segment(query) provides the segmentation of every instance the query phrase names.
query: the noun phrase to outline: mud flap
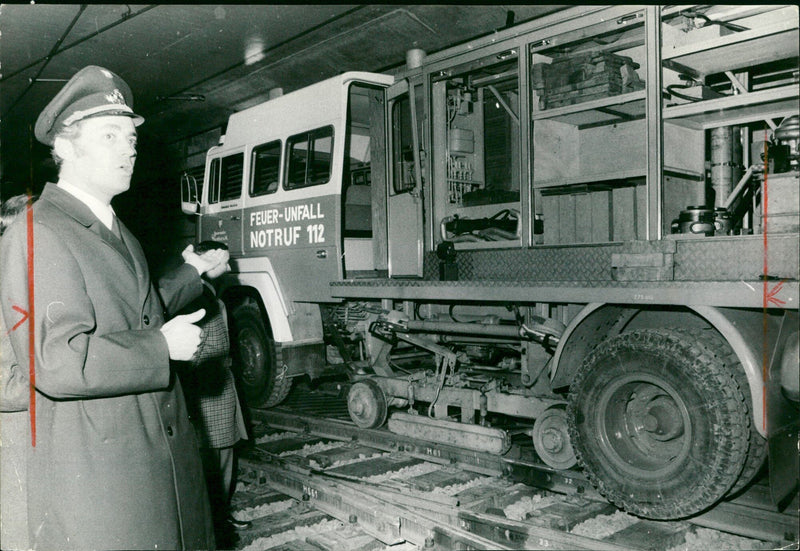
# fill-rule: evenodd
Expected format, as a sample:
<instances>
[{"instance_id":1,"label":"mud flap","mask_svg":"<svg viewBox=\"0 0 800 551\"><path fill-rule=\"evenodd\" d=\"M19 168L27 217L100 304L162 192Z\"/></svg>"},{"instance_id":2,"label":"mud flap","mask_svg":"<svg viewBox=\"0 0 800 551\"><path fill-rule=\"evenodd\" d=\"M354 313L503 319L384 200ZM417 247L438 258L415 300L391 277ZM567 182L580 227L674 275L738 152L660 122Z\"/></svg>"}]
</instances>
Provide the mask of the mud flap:
<instances>
[{"instance_id":1,"label":"mud flap","mask_svg":"<svg viewBox=\"0 0 800 551\"><path fill-rule=\"evenodd\" d=\"M770 364L770 374L766 387L766 405L769 454L769 475L772 500L781 509L787 505L797 491L800 471L800 461L798 433L800 429L800 403L789 399L786 392L781 390L781 380L798 376L796 358L792 358L793 354L792 349L798 336L798 313L793 311L787 311L784 316L779 336ZM793 369L794 373L782 373Z\"/></svg>"}]
</instances>

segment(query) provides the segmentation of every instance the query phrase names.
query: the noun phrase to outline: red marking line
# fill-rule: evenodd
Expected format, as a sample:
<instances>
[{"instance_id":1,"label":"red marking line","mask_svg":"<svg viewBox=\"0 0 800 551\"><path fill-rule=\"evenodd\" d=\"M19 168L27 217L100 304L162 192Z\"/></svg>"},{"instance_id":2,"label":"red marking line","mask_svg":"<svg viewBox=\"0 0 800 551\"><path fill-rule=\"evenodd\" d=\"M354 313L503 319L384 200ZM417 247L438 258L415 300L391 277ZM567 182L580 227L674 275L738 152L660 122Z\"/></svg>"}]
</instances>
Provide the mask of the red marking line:
<instances>
[{"instance_id":1,"label":"red marking line","mask_svg":"<svg viewBox=\"0 0 800 551\"><path fill-rule=\"evenodd\" d=\"M27 234L27 258L28 280L28 299L29 311L27 314L34 320L34 261L33 216L31 191L28 192L28 205L26 210ZM36 438L35 376L35 328L33 323L29 323L29 409L31 424L31 444L35 448Z\"/></svg>"},{"instance_id":2,"label":"red marking line","mask_svg":"<svg viewBox=\"0 0 800 551\"><path fill-rule=\"evenodd\" d=\"M769 165L767 139L767 133L765 129L764 138L764 174L762 200L762 223L763 245L763 273L764 277L763 286L763 328L762 351L762 379L764 383L763 394L762 421L764 432L767 433L767 387L769 363L768 354L768 319L767 308L772 299L777 300L770 294L766 277L768 273L768 235L767 231L768 225L767 217L768 211L767 207L768 189L768 169ZM776 293L782 285L782 281L772 290Z\"/></svg>"}]
</instances>

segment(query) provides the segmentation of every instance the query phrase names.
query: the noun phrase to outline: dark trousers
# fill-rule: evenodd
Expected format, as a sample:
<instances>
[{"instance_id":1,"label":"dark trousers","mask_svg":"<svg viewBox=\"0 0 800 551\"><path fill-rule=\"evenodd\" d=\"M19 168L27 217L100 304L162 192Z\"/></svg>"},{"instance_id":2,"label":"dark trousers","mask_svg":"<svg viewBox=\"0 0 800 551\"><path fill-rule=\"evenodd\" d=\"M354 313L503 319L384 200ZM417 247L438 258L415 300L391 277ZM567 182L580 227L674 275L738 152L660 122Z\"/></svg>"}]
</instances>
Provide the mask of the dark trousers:
<instances>
[{"instance_id":1,"label":"dark trousers","mask_svg":"<svg viewBox=\"0 0 800 551\"><path fill-rule=\"evenodd\" d=\"M224 542L229 541L232 536L230 527L226 521L230 513L230 500L235 489L234 484L235 460L234 447L225 448L199 448L205 474L217 538L218 547L224 548Z\"/></svg>"}]
</instances>

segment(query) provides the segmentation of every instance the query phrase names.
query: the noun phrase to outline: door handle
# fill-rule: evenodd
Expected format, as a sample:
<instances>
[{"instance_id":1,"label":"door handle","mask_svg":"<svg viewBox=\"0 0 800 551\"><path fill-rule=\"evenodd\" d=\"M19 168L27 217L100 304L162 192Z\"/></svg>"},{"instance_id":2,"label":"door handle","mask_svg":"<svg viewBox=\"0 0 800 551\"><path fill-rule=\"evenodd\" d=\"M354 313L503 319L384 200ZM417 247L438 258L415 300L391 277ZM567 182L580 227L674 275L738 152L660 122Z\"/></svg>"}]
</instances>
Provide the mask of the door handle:
<instances>
[{"instance_id":1,"label":"door handle","mask_svg":"<svg viewBox=\"0 0 800 551\"><path fill-rule=\"evenodd\" d=\"M229 218L231 220L239 220L242 218L239 216L234 215Z\"/></svg>"},{"instance_id":2,"label":"door handle","mask_svg":"<svg viewBox=\"0 0 800 551\"><path fill-rule=\"evenodd\" d=\"M322 259L328 258L327 257L327 251L323 249L324 250L317 250L316 253L317 258Z\"/></svg>"}]
</instances>

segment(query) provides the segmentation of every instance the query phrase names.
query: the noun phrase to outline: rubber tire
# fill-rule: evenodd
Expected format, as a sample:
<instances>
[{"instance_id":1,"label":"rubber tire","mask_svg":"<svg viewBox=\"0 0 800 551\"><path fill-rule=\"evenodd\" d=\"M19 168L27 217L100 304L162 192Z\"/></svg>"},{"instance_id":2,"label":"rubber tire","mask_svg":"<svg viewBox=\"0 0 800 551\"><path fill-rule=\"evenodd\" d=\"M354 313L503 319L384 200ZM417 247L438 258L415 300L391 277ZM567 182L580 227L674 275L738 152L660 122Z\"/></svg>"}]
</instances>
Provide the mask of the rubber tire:
<instances>
[{"instance_id":1,"label":"rubber tire","mask_svg":"<svg viewBox=\"0 0 800 551\"><path fill-rule=\"evenodd\" d=\"M232 312L231 335L233 362L232 367L247 405L254 408L265 408L275 406L285 399L291 388L292 378L285 377L276 350L276 345L266 328L259 309L255 303L248 301L236 307Z\"/></svg>"},{"instance_id":2,"label":"rubber tire","mask_svg":"<svg viewBox=\"0 0 800 551\"><path fill-rule=\"evenodd\" d=\"M739 360L732 348L719 333L712 329L706 329L702 331L703 338L715 340L714 348L721 354L721 360L725 362L729 370L733 373L743 395L747 409L747 416L749 428L748 449L742 472L729 494L736 494L746 486L758 475L766 460L768 453L767 440L757 430L753 418L752 398L747 377ZM682 333L689 334L689 330L677 330Z\"/></svg>"},{"instance_id":3,"label":"rubber tire","mask_svg":"<svg viewBox=\"0 0 800 551\"><path fill-rule=\"evenodd\" d=\"M622 509L642 517L654 519L679 519L696 514L712 506L731 489L742 471L748 447L748 413L744 397L737 382L725 362L715 340L668 329L647 329L620 334L603 342L586 357L570 388L568 410L570 436L578 461L588 478L601 494ZM603 420L614 418L614 405L629 412L638 395L623 396L632 386L641 382L650 383L654 389L663 388L683 420L681 436L673 443L681 449L669 458L638 453L642 443L648 443L643 430L634 439L626 423L624 431L603 424ZM609 390L620 390L620 400L614 401Z\"/></svg>"}]
</instances>

